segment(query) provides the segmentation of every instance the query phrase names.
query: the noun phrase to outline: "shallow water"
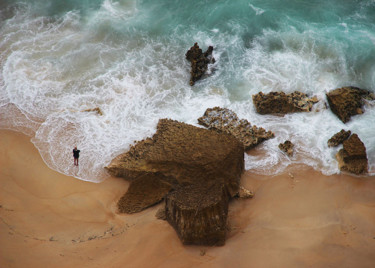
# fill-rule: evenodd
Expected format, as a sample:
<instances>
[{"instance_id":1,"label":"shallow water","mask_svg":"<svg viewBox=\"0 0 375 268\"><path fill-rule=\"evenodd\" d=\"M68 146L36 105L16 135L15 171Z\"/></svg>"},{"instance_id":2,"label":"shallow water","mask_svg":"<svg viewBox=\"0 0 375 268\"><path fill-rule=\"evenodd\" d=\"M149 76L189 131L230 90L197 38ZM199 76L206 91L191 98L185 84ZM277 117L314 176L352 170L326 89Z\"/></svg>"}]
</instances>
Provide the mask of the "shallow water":
<instances>
[{"instance_id":1,"label":"shallow water","mask_svg":"<svg viewBox=\"0 0 375 268\"><path fill-rule=\"evenodd\" d=\"M7 1L0 2L0 128L13 129L29 134L49 167L62 173L86 180L97 182L106 176L103 168L117 155L127 150L133 142L153 134L159 118L170 118L195 125L206 109L216 106L227 107L256 125L275 132L276 137L263 143L259 148L264 154L251 153L245 156L246 168L260 174L271 174L280 172L291 163L305 163L326 174L339 173L334 155L338 148L327 148L327 139L343 128L357 133L366 146L371 174L375 175L375 105L366 105L365 114L353 117L346 125L324 107L325 93L335 88L349 85L375 91L375 1L254 1L116 1L110 0L82 1ZM292 114L283 117L257 115L251 97L260 91L265 93L280 90L287 92L299 91L319 97L322 101L316 105L312 113ZM210 68L210 74L193 87L189 86L189 64L183 56L195 41L204 49L213 44L216 63ZM277 147L287 139L295 143L295 157L288 159ZM77 145L81 151L80 168L74 167L71 150ZM103 115L82 111L100 107Z\"/></svg>"}]
</instances>

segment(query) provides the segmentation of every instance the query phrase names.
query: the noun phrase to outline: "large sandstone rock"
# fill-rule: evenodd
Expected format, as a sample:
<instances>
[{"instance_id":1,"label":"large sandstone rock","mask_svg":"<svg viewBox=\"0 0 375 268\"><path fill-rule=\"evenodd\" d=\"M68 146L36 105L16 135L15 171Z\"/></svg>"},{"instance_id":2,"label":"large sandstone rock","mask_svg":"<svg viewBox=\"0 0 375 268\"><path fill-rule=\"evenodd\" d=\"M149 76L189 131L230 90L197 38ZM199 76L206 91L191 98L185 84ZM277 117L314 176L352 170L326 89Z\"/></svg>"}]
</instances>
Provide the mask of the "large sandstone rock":
<instances>
[{"instance_id":1,"label":"large sandstone rock","mask_svg":"<svg viewBox=\"0 0 375 268\"><path fill-rule=\"evenodd\" d=\"M350 130L346 131L343 129L341 131L335 134L329 139L327 143L328 143L328 147L336 147L342 143L343 143L343 141L347 140L351 134L351 132Z\"/></svg>"},{"instance_id":2,"label":"large sandstone rock","mask_svg":"<svg viewBox=\"0 0 375 268\"><path fill-rule=\"evenodd\" d=\"M216 246L224 245L226 236L228 207L229 196L222 184L213 184L205 186L191 185L179 189L167 195L165 203L166 220L174 227L183 244L190 244Z\"/></svg>"},{"instance_id":3,"label":"large sandstone rock","mask_svg":"<svg viewBox=\"0 0 375 268\"><path fill-rule=\"evenodd\" d=\"M152 138L148 138L132 146L128 152L117 157L106 168L111 175L122 177L131 181L128 192L120 200L118 206L120 211L130 213L136 212L146 208L164 198L166 202L166 217L169 223L175 228L183 243L211 245L216 244L222 244L226 226L228 201L238 193L239 180L244 168L244 152L242 144L231 135L208 130L171 120L161 119L158 124L156 132ZM194 210L195 216L190 217L181 204L185 204L188 210Z\"/></svg>"},{"instance_id":4,"label":"large sandstone rock","mask_svg":"<svg viewBox=\"0 0 375 268\"><path fill-rule=\"evenodd\" d=\"M195 43L187 52L185 56L187 60L191 62L191 72L190 85L193 86L197 80L201 79L202 77L206 72L208 68L208 64L211 64L215 62L215 60L212 56L213 47L211 46L208 47L207 51L203 53L201 49L199 47L197 43Z\"/></svg>"},{"instance_id":5,"label":"large sandstone rock","mask_svg":"<svg viewBox=\"0 0 375 268\"><path fill-rule=\"evenodd\" d=\"M260 92L257 94L252 96L254 105L256 109L259 114L284 114L298 112L310 112L313 106L319 100L315 97L309 98L306 94L296 91L290 94L286 94L283 92L271 92L267 94Z\"/></svg>"},{"instance_id":6,"label":"large sandstone rock","mask_svg":"<svg viewBox=\"0 0 375 268\"><path fill-rule=\"evenodd\" d=\"M354 87L344 87L333 90L326 94L329 105L332 111L341 121L345 123L350 120L351 116L363 113L362 107L365 99L372 100L375 98L369 91Z\"/></svg>"},{"instance_id":7,"label":"large sandstone rock","mask_svg":"<svg viewBox=\"0 0 375 268\"><path fill-rule=\"evenodd\" d=\"M359 138L357 134L353 134L348 139L343 142L343 148L338 152L336 156L339 163L340 170L345 171L352 173L357 174L367 173L368 169L368 163L365 145L363 143Z\"/></svg>"},{"instance_id":8,"label":"large sandstone rock","mask_svg":"<svg viewBox=\"0 0 375 268\"><path fill-rule=\"evenodd\" d=\"M198 123L210 129L231 134L239 140L243 145L245 151L249 150L262 142L266 140L274 137L274 133L270 131L266 131L265 129L256 127L251 125L247 120L243 119L240 120L234 112L226 108L215 107L213 108L208 108L205 112L203 116L198 119Z\"/></svg>"}]
</instances>

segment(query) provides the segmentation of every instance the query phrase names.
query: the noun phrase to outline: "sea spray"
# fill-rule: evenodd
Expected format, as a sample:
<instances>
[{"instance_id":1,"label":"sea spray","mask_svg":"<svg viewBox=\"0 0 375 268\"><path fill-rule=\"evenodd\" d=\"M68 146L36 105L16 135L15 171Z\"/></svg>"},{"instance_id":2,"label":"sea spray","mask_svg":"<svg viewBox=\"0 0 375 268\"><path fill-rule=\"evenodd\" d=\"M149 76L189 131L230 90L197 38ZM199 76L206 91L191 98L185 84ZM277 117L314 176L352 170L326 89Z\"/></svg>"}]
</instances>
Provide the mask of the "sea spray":
<instances>
[{"instance_id":1,"label":"sea spray","mask_svg":"<svg viewBox=\"0 0 375 268\"><path fill-rule=\"evenodd\" d=\"M337 149L327 147L327 139L343 128L356 132L367 147L370 174L375 175L375 128L371 122L375 122L375 108L369 104L363 114L354 117L345 125L325 107L325 93L335 88L349 85L375 91L375 1L273 1L145 1L83 0L77 1L4 1L0 6L0 128L13 129L29 134L48 166L62 173L86 180L97 182L107 176L104 170L113 157L127 150L133 142L152 135L160 118L170 118L198 126L197 120L207 108L218 106L229 108L253 124L274 132L276 137L263 143L255 152L245 156L246 168L261 174L281 173L291 163L304 163L326 174L339 173L335 156ZM260 91L266 93L280 90L289 93L297 90L317 97L321 100L311 113L290 114L283 117L257 114L250 97ZM211 44L216 62L210 70L209 76L189 87L189 64L183 55L196 41L204 51ZM295 155L291 158L286 157L278 148L278 144L288 139L295 143ZM74 167L72 153L75 145L81 150L80 167ZM98 108L102 111L102 115L84 110Z\"/></svg>"}]
</instances>

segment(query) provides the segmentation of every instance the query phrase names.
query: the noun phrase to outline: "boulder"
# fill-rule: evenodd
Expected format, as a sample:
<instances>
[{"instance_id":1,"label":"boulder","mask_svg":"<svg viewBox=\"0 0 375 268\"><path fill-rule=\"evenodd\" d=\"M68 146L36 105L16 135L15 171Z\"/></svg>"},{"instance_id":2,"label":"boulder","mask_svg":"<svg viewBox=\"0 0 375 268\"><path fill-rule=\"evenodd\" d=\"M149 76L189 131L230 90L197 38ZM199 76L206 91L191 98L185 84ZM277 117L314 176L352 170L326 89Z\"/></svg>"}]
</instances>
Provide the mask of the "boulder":
<instances>
[{"instance_id":1,"label":"boulder","mask_svg":"<svg viewBox=\"0 0 375 268\"><path fill-rule=\"evenodd\" d=\"M278 148L286 154L286 155L290 157L293 156L294 149L294 145L291 141L287 140L283 143L280 143L278 147L280 147Z\"/></svg>"},{"instance_id":2,"label":"boulder","mask_svg":"<svg viewBox=\"0 0 375 268\"><path fill-rule=\"evenodd\" d=\"M190 85L193 86L197 80L201 79L202 77L206 72L208 68L208 64L212 64L216 61L215 60L212 55L213 47L211 46L208 47L207 51L203 53L201 49L199 47L197 43L195 43L187 52L185 56L187 60L191 62L191 70L190 72L191 76L190 81Z\"/></svg>"},{"instance_id":3,"label":"boulder","mask_svg":"<svg viewBox=\"0 0 375 268\"><path fill-rule=\"evenodd\" d=\"M343 148L337 153L336 157L338 161L340 170L345 171L356 174L360 174L367 173L368 169L368 163L365 145L363 143L359 138L357 134L352 134L348 139L343 142Z\"/></svg>"},{"instance_id":4,"label":"boulder","mask_svg":"<svg viewBox=\"0 0 375 268\"><path fill-rule=\"evenodd\" d=\"M317 97L309 98L306 94L296 91L290 94L286 94L283 92L271 92L267 94L260 92L257 94L252 96L253 102L258 113L261 114L284 114L298 112L310 112L314 104L318 102Z\"/></svg>"},{"instance_id":5,"label":"boulder","mask_svg":"<svg viewBox=\"0 0 375 268\"><path fill-rule=\"evenodd\" d=\"M216 131L220 133L222 132L231 134L239 140L243 145L245 152L252 148L264 141L274 137L275 134L260 127L252 126L247 120L243 119L240 120L234 112L226 108L215 107L213 108L208 108L202 117L198 118L198 123L208 128Z\"/></svg>"},{"instance_id":6,"label":"boulder","mask_svg":"<svg viewBox=\"0 0 375 268\"><path fill-rule=\"evenodd\" d=\"M223 243L223 233L226 225L228 204L230 198L238 194L239 180L244 168L244 152L242 144L231 135L200 128L183 123L167 119L161 119L158 124L156 133L152 137L141 141L132 146L128 152L115 158L106 168L111 175L125 178L131 182L128 191L121 199L118 204L120 212L133 213L144 209L158 202L164 198L166 207L166 219L175 228L183 243L210 245ZM185 204L189 211L194 210L194 216L185 211L181 204ZM178 210L183 214L176 214ZM216 224L221 227L212 227ZM212 217L212 221L206 220Z\"/></svg>"},{"instance_id":7,"label":"boulder","mask_svg":"<svg viewBox=\"0 0 375 268\"><path fill-rule=\"evenodd\" d=\"M227 231L227 220L229 196L222 184L211 184L206 186L192 185L180 188L175 191L168 194L165 200L165 207L166 219L175 229L182 243L187 245L190 244L212 246L219 246L224 245Z\"/></svg>"},{"instance_id":8,"label":"boulder","mask_svg":"<svg viewBox=\"0 0 375 268\"><path fill-rule=\"evenodd\" d=\"M328 147L336 147L342 143L343 143L343 141L347 140L351 134L351 132L350 130L346 131L343 129L341 131L335 134L329 139L327 143L328 143Z\"/></svg>"},{"instance_id":9,"label":"boulder","mask_svg":"<svg viewBox=\"0 0 375 268\"><path fill-rule=\"evenodd\" d=\"M374 96L369 91L355 87L344 87L333 90L326 94L329 105L331 110L341 121L345 123L349 121L352 116L363 113L362 107L366 99L372 100Z\"/></svg>"}]
</instances>

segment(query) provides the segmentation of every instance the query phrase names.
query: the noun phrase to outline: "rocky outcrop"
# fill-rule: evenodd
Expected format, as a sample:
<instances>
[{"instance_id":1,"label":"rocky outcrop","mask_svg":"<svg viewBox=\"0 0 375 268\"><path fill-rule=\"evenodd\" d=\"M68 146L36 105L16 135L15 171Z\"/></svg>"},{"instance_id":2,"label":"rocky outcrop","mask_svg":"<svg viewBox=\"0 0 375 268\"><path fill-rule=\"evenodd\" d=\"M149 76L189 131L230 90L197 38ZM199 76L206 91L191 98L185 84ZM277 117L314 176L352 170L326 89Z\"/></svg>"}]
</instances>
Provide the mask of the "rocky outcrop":
<instances>
[{"instance_id":1,"label":"rocky outcrop","mask_svg":"<svg viewBox=\"0 0 375 268\"><path fill-rule=\"evenodd\" d=\"M352 116L364 113L362 108L364 104L365 99L371 100L375 99L374 94L369 92L369 91L354 87L344 87L333 90L326 94L329 105L331 110L341 121L345 123L349 121Z\"/></svg>"},{"instance_id":2,"label":"rocky outcrop","mask_svg":"<svg viewBox=\"0 0 375 268\"><path fill-rule=\"evenodd\" d=\"M213 47L211 46L208 47L207 51L203 53L201 49L199 47L197 43L195 43L187 52L185 56L187 60L191 62L191 70L190 72L191 76L190 81L190 85L193 86L197 80L201 79L202 77L206 72L208 68L208 64L212 64L216 61L215 60L212 55Z\"/></svg>"},{"instance_id":3,"label":"rocky outcrop","mask_svg":"<svg viewBox=\"0 0 375 268\"><path fill-rule=\"evenodd\" d=\"M216 130L218 132L223 132L231 134L239 140L243 145L245 151L249 150L262 142L266 140L274 137L274 135L271 131L267 131L260 127L252 126L247 120L243 119L240 120L234 112L226 108L215 107L213 108L208 108L205 112L203 116L198 119L198 123L210 129Z\"/></svg>"},{"instance_id":4,"label":"rocky outcrop","mask_svg":"<svg viewBox=\"0 0 375 268\"><path fill-rule=\"evenodd\" d=\"M253 102L256 108L258 114L284 114L298 112L310 112L314 104L318 102L317 97L309 98L306 94L296 91L290 94L286 94L283 92L271 92L267 94L260 92L257 94L252 96Z\"/></svg>"},{"instance_id":5,"label":"rocky outcrop","mask_svg":"<svg viewBox=\"0 0 375 268\"><path fill-rule=\"evenodd\" d=\"M329 139L327 143L328 143L328 147L336 147L342 143L343 143L343 141L347 140L351 134L351 132L350 130L346 131L343 129L341 131L335 134Z\"/></svg>"},{"instance_id":6,"label":"rocky outcrop","mask_svg":"<svg viewBox=\"0 0 375 268\"><path fill-rule=\"evenodd\" d=\"M279 147L280 150L284 152L287 156L292 157L294 152L294 145L291 141L287 140L283 143L280 143L278 147Z\"/></svg>"},{"instance_id":7,"label":"rocky outcrop","mask_svg":"<svg viewBox=\"0 0 375 268\"><path fill-rule=\"evenodd\" d=\"M231 135L208 130L171 120L161 119L158 124L156 132L153 137L143 140L132 146L128 152L117 157L106 168L111 175L122 177L131 181L128 192L120 200L118 206L120 211L128 213L136 212L146 208L164 198L166 207L166 219L176 230L183 243L189 244L218 245L222 244L225 238L225 229L227 217L228 201L238 193L240 176L244 168L244 152L242 144Z\"/></svg>"},{"instance_id":8,"label":"rocky outcrop","mask_svg":"<svg viewBox=\"0 0 375 268\"><path fill-rule=\"evenodd\" d=\"M204 187L196 185L192 185L181 188L169 194L166 198L166 216L167 220L175 229L183 244L190 244L216 246L224 245L226 236L228 207L229 196L222 184L212 184Z\"/></svg>"},{"instance_id":9,"label":"rocky outcrop","mask_svg":"<svg viewBox=\"0 0 375 268\"><path fill-rule=\"evenodd\" d=\"M348 139L343 142L343 148L338 152L336 156L339 163L339 167L341 171L345 171L356 174L360 174L367 173L368 169L368 163L365 145L363 143L359 138L357 134L353 134Z\"/></svg>"}]
</instances>

